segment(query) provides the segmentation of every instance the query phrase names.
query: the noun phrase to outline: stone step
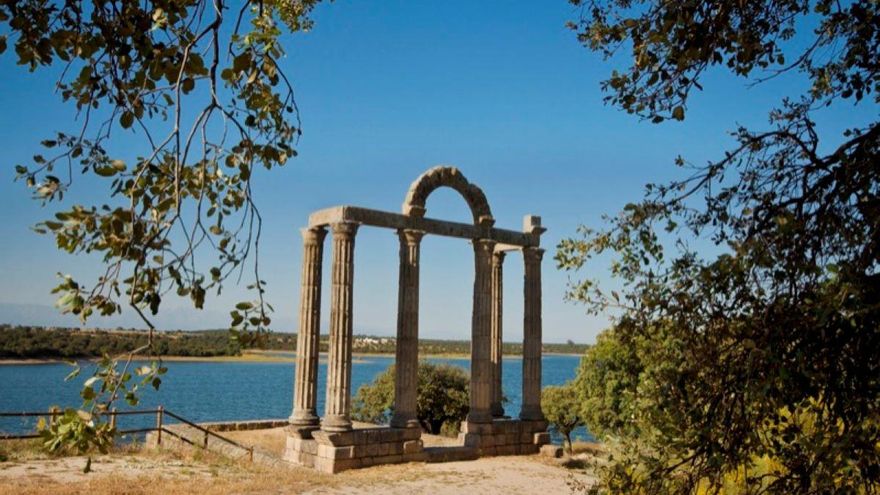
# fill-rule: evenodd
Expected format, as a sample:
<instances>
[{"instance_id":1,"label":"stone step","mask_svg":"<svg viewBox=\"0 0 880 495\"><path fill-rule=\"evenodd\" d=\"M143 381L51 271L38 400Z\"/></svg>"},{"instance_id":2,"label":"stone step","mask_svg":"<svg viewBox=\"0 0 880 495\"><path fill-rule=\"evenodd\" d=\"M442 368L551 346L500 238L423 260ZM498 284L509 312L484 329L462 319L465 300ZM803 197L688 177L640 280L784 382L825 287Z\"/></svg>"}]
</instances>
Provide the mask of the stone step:
<instances>
[{"instance_id":1,"label":"stone step","mask_svg":"<svg viewBox=\"0 0 880 495\"><path fill-rule=\"evenodd\" d=\"M427 462L432 463L449 462L475 460L479 457L476 449L471 447L461 446L447 446L443 447L427 447L423 449L427 456Z\"/></svg>"}]
</instances>

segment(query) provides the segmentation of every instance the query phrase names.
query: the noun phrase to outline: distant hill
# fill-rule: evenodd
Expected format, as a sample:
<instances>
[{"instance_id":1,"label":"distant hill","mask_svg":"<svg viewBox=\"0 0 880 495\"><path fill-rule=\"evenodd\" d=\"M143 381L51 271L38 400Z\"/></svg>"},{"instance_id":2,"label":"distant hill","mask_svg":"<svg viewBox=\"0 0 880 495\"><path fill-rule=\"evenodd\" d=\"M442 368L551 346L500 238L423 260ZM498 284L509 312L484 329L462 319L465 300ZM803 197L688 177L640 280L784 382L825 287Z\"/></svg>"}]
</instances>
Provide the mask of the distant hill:
<instances>
[{"instance_id":1,"label":"distant hill","mask_svg":"<svg viewBox=\"0 0 880 495\"><path fill-rule=\"evenodd\" d=\"M0 325L0 359L60 359L96 357L106 354L113 355L120 354L143 345L147 342L148 334L145 330L125 329L86 329L59 327L42 327L11 325ZM162 331L155 334L158 355L188 357L206 357L239 355L243 348L231 338L226 329L195 331ZM470 351L470 341L423 339L419 341L419 353L425 355L467 355ZM353 351L361 353L391 354L395 352L396 339L388 337L354 336ZM296 351L297 335L288 333L270 333L258 347L265 350ZM544 352L551 353L583 354L588 346L574 343L560 344L544 343ZM504 355L521 355L523 346L519 343L504 343ZM328 351L328 337L324 334L321 339L321 351Z\"/></svg>"}]
</instances>

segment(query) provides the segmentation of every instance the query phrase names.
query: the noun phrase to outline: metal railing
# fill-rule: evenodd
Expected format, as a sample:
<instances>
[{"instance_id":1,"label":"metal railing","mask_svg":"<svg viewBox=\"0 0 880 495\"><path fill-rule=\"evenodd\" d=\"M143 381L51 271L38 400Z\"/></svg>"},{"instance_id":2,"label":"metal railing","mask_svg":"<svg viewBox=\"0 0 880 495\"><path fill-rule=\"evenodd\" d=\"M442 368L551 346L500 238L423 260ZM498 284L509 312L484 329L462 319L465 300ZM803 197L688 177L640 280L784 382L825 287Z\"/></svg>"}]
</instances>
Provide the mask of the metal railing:
<instances>
[{"instance_id":1,"label":"metal railing","mask_svg":"<svg viewBox=\"0 0 880 495\"><path fill-rule=\"evenodd\" d=\"M163 432L191 445L207 449L209 437L214 437L229 444L246 451L251 462L254 458L254 447L242 444L208 429L158 405L156 409L118 411L114 409L99 415L110 417L110 424L112 428L116 427L118 416L135 415L150 415L155 414L156 418L155 426L147 428L140 428L121 430L117 431L117 435L156 432L156 444L161 446ZM198 443L169 428L165 421L166 415L188 426L196 429L204 434L203 441ZM51 426L63 412L56 407L46 412L0 412L0 417L48 417ZM5 440L32 439L41 437L39 433L16 435L0 434L0 441Z\"/></svg>"}]
</instances>

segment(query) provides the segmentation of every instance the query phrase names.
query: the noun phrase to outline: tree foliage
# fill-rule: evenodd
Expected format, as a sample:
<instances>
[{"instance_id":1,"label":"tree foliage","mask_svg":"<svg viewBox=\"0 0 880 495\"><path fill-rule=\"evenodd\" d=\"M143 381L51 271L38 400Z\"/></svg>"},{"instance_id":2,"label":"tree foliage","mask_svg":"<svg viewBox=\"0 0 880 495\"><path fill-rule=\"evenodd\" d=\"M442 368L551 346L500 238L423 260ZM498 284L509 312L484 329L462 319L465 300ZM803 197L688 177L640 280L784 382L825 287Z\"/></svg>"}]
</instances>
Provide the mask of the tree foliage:
<instances>
[{"instance_id":1,"label":"tree foliage","mask_svg":"<svg viewBox=\"0 0 880 495\"><path fill-rule=\"evenodd\" d=\"M589 427L615 440L616 453L601 473L603 490L630 493L685 493L723 490L733 479L738 490L753 493L874 493L880 482L880 246L880 176L878 169L879 122L853 120L841 136L822 131L816 119L822 108L833 105L877 106L880 75L877 64L880 39L880 4L868 1L839 2L575 1L584 14L573 26L583 44L608 56L629 49L633 63L604 82L609 102L653 122L684 118L688 99L711 67L724 68L755 83L786 73L810 82L808 91L787 97L769 113L769 128L756 130L740 127L733 134L737 145L707 165L695 165L680 157L675 162L690 171L683 180L648 186L644 200L629 205L602 230L585 228L561 243L556 257L561 267L575 271L603 252L616 254L611 270L624 289L610 292L588 279L573 283L569 296L597 312L610 310L616 324L603 348L589 352L588 360L605 367L586 373L585 394L601 409L591 416ZM602 374L612 378L621 399L612 399ZM715 255L701 254L693 245L713 243Z\"/></svg>"},{"instance_id":2,"label":"tree foliage","mask_svg":"<svg viewBox=\"0 0 880 495\"><path fill-rule=\"evenodd\" d=\"M570 383L558 386L549 386L542 389L541 405L546 419L554 429L564 437L568 452L572 453L571 433L577 428L584 425L577 389Z\"/></svg>"},{"instance_id":3,"label":"tree foliage","mask_svg":"<svg viewBox=\"0 0 880 495\"><path fill-rule=\"evenodd\" d=\"M252 269L253 300L240 302L231 313L231 325L243 342L265 331L271 323L257 258L261 219L250 188L256 170L282 167L296 152L294 146L301 131L291 85L280 67L282 29L297 31L311 27L307 15L318 0L247 0L230 6L222 0L14 1L0 0L0 54L9 50L19 65L57 75L57 95L78 113L75 129L59 129L42 141L43 152L35 153L31 162L15 165L16 175L32 192L35 200L56 208L51 217L35 226L37 232L53 236L60 251L99 256L105 270L94 281L84 281L71 274L60 274L57 305L63 312L78 315L84 323L94 314L109 315L130 307L152 329L150 319L169 295L187 298L200 310L210 292L222 290L224 281ZM127 373L104 367L120 364L127 370L132 353L153 353L151 337L147 344L131 351L128 359L104 359L93 376L115 381L88 404L88 417L98 417L114 401ZM95 204L69 203L70 192L78 185L100 193L92 195ZM152 381L162 367L156 364L145 377ZM133 148L118 144L126 140L137 143Z\"/></svg>"},{"instance_id":4,"label":"tree foliage","mask_svg":"<svg viewBox=\"0 0 880 495\"><path fill-rule=\"evenodd\" d=\"M462 368L446 364L433 364L420 361L418 370L417 415L424 431L433 434L439 434L444 431L449 432L458 430L459 425L465 418L469 409L469 398L468 394L469 376ZM355 395L352 410L352 417L357 420L386 425L394 414L394 364L381 374L370 384L362 386Z\"/></svg>"}]
</instances>

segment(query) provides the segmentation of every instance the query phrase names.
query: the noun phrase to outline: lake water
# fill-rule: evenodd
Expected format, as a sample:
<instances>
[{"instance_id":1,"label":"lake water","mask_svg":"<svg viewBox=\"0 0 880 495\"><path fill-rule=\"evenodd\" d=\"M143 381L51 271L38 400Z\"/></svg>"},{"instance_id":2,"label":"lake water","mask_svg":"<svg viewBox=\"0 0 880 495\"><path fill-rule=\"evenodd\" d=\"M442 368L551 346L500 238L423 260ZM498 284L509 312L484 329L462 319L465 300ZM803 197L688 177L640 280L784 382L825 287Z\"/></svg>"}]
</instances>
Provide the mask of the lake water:
<instances>
[{"instance_id":1,"label":"lake water","mask_svg":"<svg viewBox=\"0 0 880 495\"><path fill-rule=\"evenodd\" d=\"M142 393L139 409L153 408L160 405L188 419L201 422L277 418L286 418L291 414L294 367L291 363L197 362L168 361L166 365L169 369L158 392L150 388ZM79 396L80 385L88 373L86 368L77 383L62 381L72 368L62 363L25 365L0 365L0 412L46 411L52 406L75 407L81 404ZM503 390L509 401L505 406L507 415L516 416L520 410L522 361L516 357L503 361ZM576 356L547 355L543 359L543 386L558 385L574 377L580 358ZM370 382L395 361L392 356L356 357L352 372L352 392ZM0 418L0 432L18 433L33 430L34 418ZM120 416L119 427L125 429L151 426L155 419L144 416ZM319 370L319 413L323 412L325 392L326 363L321 363ZM433 358L430 362L443 362L469 369L469 358ZM589 435L583 428L575 437L589 439ZM126 407L121 401L120 410Z\"/></svg>"}]
</instances>

